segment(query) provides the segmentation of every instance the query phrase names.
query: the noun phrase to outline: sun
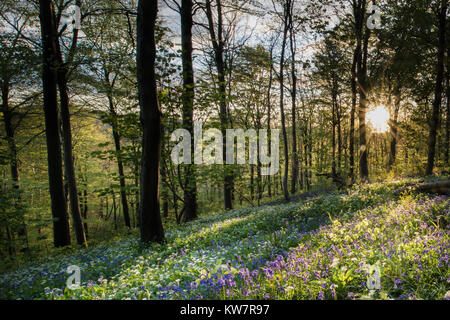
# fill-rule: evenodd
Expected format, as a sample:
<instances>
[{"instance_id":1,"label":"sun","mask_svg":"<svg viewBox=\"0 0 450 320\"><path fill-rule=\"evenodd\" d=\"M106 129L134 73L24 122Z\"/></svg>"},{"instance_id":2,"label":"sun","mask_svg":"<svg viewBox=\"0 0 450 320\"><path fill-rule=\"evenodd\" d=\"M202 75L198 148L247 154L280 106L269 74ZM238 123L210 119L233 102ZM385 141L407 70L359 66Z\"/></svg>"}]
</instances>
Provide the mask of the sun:
<instances>
[{"instance_id":1,"label":"sun","mask_svg":"<svg viewBox=\"0 0 450 320\"><path fill-rule=\"evenodd\" d=\"M367 113L367 120L371 125L376 132L383 133L388 131L389 127L389 122L390 116L389 112L385 106L380 105L375 108Z\"/></svg>"}]
</instances>

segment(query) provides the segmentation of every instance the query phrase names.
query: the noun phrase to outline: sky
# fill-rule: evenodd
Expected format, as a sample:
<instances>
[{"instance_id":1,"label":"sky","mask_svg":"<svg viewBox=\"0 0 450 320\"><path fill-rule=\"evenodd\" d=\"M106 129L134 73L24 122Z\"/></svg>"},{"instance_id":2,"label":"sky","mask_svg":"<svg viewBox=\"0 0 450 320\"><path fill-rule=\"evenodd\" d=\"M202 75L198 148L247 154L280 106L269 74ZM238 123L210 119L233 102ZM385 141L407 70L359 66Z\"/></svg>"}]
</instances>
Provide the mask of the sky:
<instances>
[{"instance_id":1,"label":"sky","mask_svg":"<svg viewBox=\"0 0 450 320\"><path fill-rule=\"evenodd\" d=\"M267 14L263 16L259 17L258 16L244 13L239 23L239 32L238 37L248 37L246 45L254 45L266 42L270 36L274 34L273 29L281 31L281 22L276 19L271 15ZM165 1L159 1L159 15L164 22L165 26L169 27L172 32L172 39L179 49L181 45L180 33L181 35L180 17L179 13L168 7ZM305 59L310 58L314 52L314 43L318 40L313 37L312 31L303 31L296 34L297 49L300 55ZM339 20L332 7L326 7L326 11L322 16L333 26ZM273 10L273 5L272 0L259 0L263 8L262 12L266 11ZM201 27L194 27L193 33L194 49L199 48L198 37ZM300 14L304 13L301 8L310 3L310 0L297 0L295 5ZM198 12L193 21L204 21L204 13ZM172 8L174 0L166 0ZM203 43L206 38L203 36ZM203 29L202 33L205 34Z\"/></svg>"}]
</instances>

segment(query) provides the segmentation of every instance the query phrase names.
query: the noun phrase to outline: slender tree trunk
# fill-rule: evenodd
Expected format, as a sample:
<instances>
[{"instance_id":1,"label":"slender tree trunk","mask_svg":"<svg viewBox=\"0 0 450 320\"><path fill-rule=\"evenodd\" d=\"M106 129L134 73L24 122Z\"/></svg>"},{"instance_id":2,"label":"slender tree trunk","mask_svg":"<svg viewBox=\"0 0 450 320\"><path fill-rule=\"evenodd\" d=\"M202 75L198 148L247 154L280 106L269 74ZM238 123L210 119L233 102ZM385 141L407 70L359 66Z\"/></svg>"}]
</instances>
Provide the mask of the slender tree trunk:
<instances>
[{"instance_id":1,"label":"slender tree trunk","mask_svg":"<svg viewBox=\"0 0 450 320\"><path fill-rule=\"evenodd\" d=\"M280 71L279 75L280 89L280 106L281 114L282 130L284 145L284 152L285 164L284 169L283 188L283 192L285 200L288 201L290 200L289 196L288 185L289 159L289 154L288 139L287 135L285 115L284 106L284 72L285 54L285 50L287 39L287 34L289 29L289 25L288 16L291 5L291 0L286 0L283 5L284 7L284 11L283 13L284 17L283 21L284 25L283 37L282 42L280 62Z\"/></svg>"},{"instance_id":2,"label":"slender tree trunk","mask_svg":"<svg viewBox=\"0 0 450 320\"><path fill-rule=\"evenodd\" d=\"M87 219L88 205L87 199L88 195L86 187L88 186L84 185L83 190L84 191L79 191L78 196L80 204L80 212L83 219L85 220ZM86 238L86 241L88 238L88 227L87 222L84 222L83 225L84 230Z\"/></svg>"},{"instance_id":3,"label":"slender tree trunk","mask_svg":"<svg viewBox=\"0 0 450 320\"><path fill-rule=\"evenodd\" d=\"M58 58L59 65L57 74L57 78L60 98L60 109L62 126L63 138L64 161L65 175L67 179L68 191L70 202L70 209L72 216L77 242L81 246L87 247L86 240L85 231L83 226L79 203L75 172L73 157L72 134L70 120L69 101L67 81L67 69L63 65L61 53L59 48L59 44L57 44Z\"/></svg>"},{"instance_id":4,"label":"slender tree trunk","mask_svg":"<svg viewBox=\"0 0 450 320\"><path fill-rule=\"evenodd\" d=\"M304 172L306 167L304 161L305 156L306 158L305 148L306 138L305 140L304 134L304 130L302 126L300 126L299 133L298 141L300 141L298 148L299 148L299 165L300 169L299 176L300 174L299 180L299 184L300 190L304 191L304 183L305 183L304 179L305 177ZM303 95L300 95L301 99L302 109L304 111L306 107ZM298 117L300 119L302 118L299 112ZM304 122L302 125L306 125Z\"/></svg>"},{"instance_id":5,"label":"slender tree trunk","mask_svg":"<svg viewBox=\"0 0 450 320\"><path fill-rule=\"evenodd\" d=\"M161 182L162 180L161 187L161 196L163 203L163 217L166 218L169 216L169 189L167 185L166 171L165 167L165 163L163 160L161 170ZM164 142L162 142L163 146ZM162 150L164 149L162 146Z\"/></svg>"},{"instance_id":6,"label":"slender tree trunk","mask_svg":"<svg viewBox=\"0 0 450 320\"><path fill-rule=\"evenodd\" d=\"M78 193L81 195L80 200L80 209L82 217L84 221L83 225L85 233L86 239L87 241L89 237L88 234L88 223L86 222L89 208L88 207L88 192L87 169L85 164L84 169L84 170L83 174L80 170L80 176L82 180L82 191ZM101 205L103 206L103 202Z\"/></svg>"},{"instance_id":7,"label":"slender tree trunk","mask_svg":"<svg viewBox=\"0 0 450 320\"><path fill-rule=\"evenodd\" d=\"M156 56L155 37L155 26L157 15L157 1L151 1L139 0L138 6L137 27L137 73L139 100L141 113L140 117L143 130L142 155L140 210L140 221L141 241L145 243L154 242L162 242L164 239L164 233L160 213L159 193L160 175L161 141L161 111L158 100L155 71L155 60Z\"/></svg>"},{"instance_id":8,"label":"slender tree trunk","mask_svg":"<svg viewBox=\"0 0 450 320\"><path fill-rule=\"evenodd\" d=\"M193 119L194 97L194 74L192 60L192 54L193 50L192 41L192 27L193 23L192 16L192 0L183 0L181 7L182 58L183 70L183 80L184 84L183 93L183 128L189 131L191 135L191 159L192 163L185 166L184 174L185 176L184 203L185 207L184 216L184 222L196 219L198 207L197 202L197 189L195 168L192 160L194 155L194 140Z\"/></svg>"},{"instance_id":9,"label":"slender tree trunk","mask_svg":"<svg viewBox=\"0 0 450 320\"><path fill-rule=\"evenodd\" d=\"M393 118L391 122L390 121L391 131L390 154L389 155L388 170L391 171L392 170L396 160L396 154L398 135L398 118L401 99L401 91L397 84L395 91L394 109Z\"/></svg>"},{"instance_id":10,"label":"slender tree trunk","mask_svg":"<svg viewBox=\"0 0 450 320\"><path fill-rule=\"evenodd\" d=\"M352 96L351 112L350 119L349 147L349 154L350 160L349 158L350 173L349 171L351 181L354 182L355 180L355 157L354 159L355 153L354 149L355 141L355 121L356 115L357 93L357 66L359 62L360 53L361 49L361 42L357 40L357 44L354 53L352 66L351 73L352 78L351 82Z\"/></svg>"},{"instance_id":11,"label":"slender tree trunk","mask_svg":"<svg viewBox=\"0 0 450 320\"><path fill-rule=\"evenodd\" d=\"M214 52L214 58L218 75L219 85L218 83L220 97L219 106L220 107L219 114L221 125L221 129L223 137L223 159L226 163L226 130L229 124L229 119L227 109L227 104L226 100L227 94L225 76L226 69L224 59L223 23L222 10L222 5L220 0L216 0L217 16L217 35L216 35L211 5L211 0L206 0L205 4L206 8L206 15L208 20L209 30ZM234 182L232 168L224 164L224 202L225 210L232 210L233 190L233 186Z\"/></svg>"},{"instance_id":12,"label":"slender tree trunk","mask_svg":"<svg viewBox=\"0 0 450 320\"><path fill-rule=\"evenodd\" d=\"M299 165L297 145L296 122L296 109L297 87L297 80L295 64L295 33L293 23L293 6L292 4L289 14L289 20L290 28L289 26L290 38L291 64L292 90L292 97L291 95L292 103L292 165L291 188L291 194L295 194L297 191L297 185L299 169Z\"/></svg>"},{"instance_id":13,"label":"slender tree trunk","mask_svg":"<svg viewBox=\"0 0 450 320\"><path fill-rule=\"evenodd\" d=\"M335 122L334 103L333 106L333 117L332 123L333 121L332 128L332 172L333 176L336 176L337 173L336 168L336 129Z\"/></svg>"},{"instance_id":14,"label":"slender tree trunk","mask_svg":"<svg viewBox=\"0 0 450 320\"><path fill-rule=\"evenodd\" d=\"M99 214L101 219L102 218L103 220L104 214L104 201L105 201L103 197L100 197L99 210ZM106 212L108 212L108 205L107 198L105 195L106 201Z\"/></svg>"},{"instance_id":15,"label":"slender tree trunk","mask_svg":"<svg viewBox=\"0 0 450 320\"><path fill-rule=\"evenodd\" d=\"M258 200L258 204L259 206L262 199L263 189L262 183L261 168L261 163L258 159L257 170L257 184ZM259 156L258 154L258 158L259 160ZM259 151L258 152L259 154Z\"/></svg>"},{"instance_id":16,"label":"slender tree trunk","mask_svg":"<svg viewBox=\"0 0 450 320\"><path fill-rule=\"evenodd\" d=\"M269 83L267 93L267 129L271 131L271 93L273 82L273 45L270 50L270 64L269 79ZM270 175L267 176L268 186L268 196L271 197L272 195L272 180ZM271 153L271 144L269 140L268 142L268 151L270 155Z\"/></svg>"},{"instance_id":17,"label":"slender tree trunk","mask_svg":"<svg viewBox=\"0 0 450 320\"><path fill-rule=\"evenodd\" d=\"M254 199L254 165L252 164L250 164L250 195L252 202Z\"/></svg>"},{"instance_id":18,"label":"slender tree trunk","mask_svg":"<svg viewBox=\"0 0 450 320\"><path fill-rule=\"evenodd\" d=\"M136 160L134 165L135 167L134 177L135 191L135 200L136 206L134 214L135 223L134 227L137 227L139 224L139 206L140 200L139 189L140 171L139 162L140 161Z\"/></svg>"},{"instance_id":19,"label":"slender tree trunk","mask_svg":"<svg viewBox=\"0 0 450 320\"><path fill-rule=\"evenodd\" d=\"M299 187L302 192L304 189L304 161L303 157L305 156L301 156L299 159L299 161L301 164L299 175ZM299 150L302 150L303 152L303 144L300 142Z\"/></svg>"},{"instance_id":20,"label":"slender tree trunk","mask_svg":"<svg viewBox=\"0 0 450 320\"><path fill-rule=\"evenodd\" d=\"M332 172L333 176L337 176L336 165L336 109L337 101L336 86L337 82L334 74L332 81Z\"/></svg>"},{"instance_id":21,"label":"slender tree trunk","mask_svg":"<svg viewBox=\"0 0 450 320\"><path fill-rule=\"evenodd\" d=\"M338 151L337 170L339 174L341 173L342 163L342 152L343 148L342 143L342 137L341 118L341 107L339 102L337 102L336 110L337 116L336 114L337 128L337 137Z\"/></svg>"},{"instance_id":22,"label":"slender tree trunk","mask_svg":"<svg viewBox=\"0 0 450 320\"><path fill-rule=\"evenodd\" d=\"M312 114L310 114L309 129L309 150L308 154L309 162L309 168L311 168L312 168L312 161L313 149L313 145L312 122ZM312 183L312 170L310 169L309 172L309 178L308 189L311 189Z\"/></svg>"},{"instance_id":23,"label":"slender tree trunk","mask_svg":"<svg viewBox=\"0 0 450 320\"><path fill-rule=\"evenodd\" d=\"M308 125L307 120L305 120L304 129L304 178L306 190L309 190L310 185L309 182L309 175L308 158L309 146L308 129Z\"/></svg>"},{"instance_id":24,"label":"slender tree trunk","mask_svg":"<svg viewBox=\"0 0 450 320\"><path fill-rule=\"evenodd\" d=\"M114 227L115 230L119 229L117 227L117 208L115 194L113 190L112 192L113 208L112 207L113 211Z\"/></svg>"},{"instance_id":25,"label":"slender tree trunk","mask_svg":"<svg viewBox=\"0 0 450 320\"><path fill-rule=\"evenodd\" d=\"M83 219L87 220L88 216L87 217L88 211L88 196L87 187L85 184L85 187L83 191L83 208L82 215ZM84 223L84 227L86 238L87 240L88 238L88 226L87 222Z\"/></svg>"},{"instance_id":26,"label":"slender tree trunk","mask_svg":"<svg viewBox=\"0 0 450 320\"><path fill-rule=\"evenodd\" d=\"M130 219L128 203L126 191L126 184L124 171L124 167L121 152L121 137L118 131L118 127L117 122L118 116L115 110L113 98L111 93L108 94L109 108L109 112L113 119L111 124L112 128L112 133L115 147L116 155L116 159L118 168L120 189L120 193L125 224L129 228L131 228L131 224ZM109 78L107 73L105 73L105 79L109 85Z\"/></svg>"},{"instance_id":27,"label":"slender tree trunk","mask_svg":"<svg viewBox=\"0 0 450 320\"><path fill-rule=\"evenodd\" d=\"M432 175L435 163L436 147L437 133L439 125L439 119L442 96L443 88L444 64L446 37L446 17L448 4L448 0L441 0L441 7L439 17L439 38L438 57L436 81L435 94L433 105L432 118L430 124L430 128L428 142L428 158L426 170L426 175Z\"/></svg>"},{"instance_id":28,"label":"slender tree trunk","mask_svg":"<svg viewBox=\"0 0 450 320\"><path fill-rule=\"evenodd\" d=\"M448 46L447 49L447 70L446 75L447 97L447 102L446 127L445 151L445 164L447 168L450 166L450 68L450 46Z\"/></svg>"}]
</instances>

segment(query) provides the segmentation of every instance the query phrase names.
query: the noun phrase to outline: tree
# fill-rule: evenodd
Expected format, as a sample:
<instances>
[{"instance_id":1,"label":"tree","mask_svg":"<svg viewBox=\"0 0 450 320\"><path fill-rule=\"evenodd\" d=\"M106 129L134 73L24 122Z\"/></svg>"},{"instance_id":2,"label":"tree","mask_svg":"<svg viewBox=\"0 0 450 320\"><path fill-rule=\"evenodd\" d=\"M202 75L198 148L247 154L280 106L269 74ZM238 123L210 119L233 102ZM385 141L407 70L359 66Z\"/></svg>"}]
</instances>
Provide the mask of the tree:
<instances>
[{"instance_id":1,"label":"tree","mask_svg":"<svg viewBox=\"0 0 450 320\"><path fill-rule=\"evenodd\" d=\"M44 99L45 127L47 144L49 187L53 219L54 243L55 247L61 247L70 245L71 241L62 174L62 161L58 114L57 95L57 75L56 70L58 63L56 44L57 39L53 5L50 0L40 0L40 18L43 53L43 69L42 76Z\"/></svg>"},{"instance_id":2,"label":"tree","mask_svg":"<svg viewBox=\"0 0 450 320\"><path fill-rule=\"evenodd\" d=\"M131 94L130 89L127 88L130 84L135 86L135 82L129 80L135 72L132 68L134 58L134 41L126 30L123 30L122 26L125 22L124 15L114 14L105 14L96 19L92 25L90 30L85 30L93 47L88 49L92 62L88 65L91 72L89 75L95 79L91 80L99 92L105 95L107 100L106 104L107 106L106 110L100 112L103 121L111 126L112 135L115 151L114 155L116 162L119 185L119 191L121 202L124 221L127 227L131 229L131 223L127 193L127 185L124 160L122 124L123 116L123 105L129 103L128 98ZM122 45L120 46L115 45L115 41L121 41ZM109 3L112 7L111 10L115 10L114 3Z\"/></svg>"},{"instance_id":3,"label":"tree","mask_svg":"<svg viewBox=\"0 0 450 320\"><path fill-rule=\"evenodd\" d=\"M391 171L396 161L397 152L398 132L398 119L400 107L401 99L401 91L400 84L396 84L393 94L394 94L394 102L393 115L391 121L390 120L391 134L390 153L388 166L388 170Z\"/></svg>"},{"instance_id":4,"label":"tree","mask_svg":"<svg viewBox=\"0 0 450 320\"><path fill-rule=\"evenodd\" d=\"M269 82L267 90L267 102L266 100L267 106L267 129L271 131L271 111L272 107L271 100L272 93L274 66L273 67L274 62L273 55L274 47L276 43L277 42L273 41L270 46L269 52L270 51L269 63L268 68L269 66ZM272 184L271 177L270 175L266 178L268 178L268 196L271 197L272 195ZM268 150L270 154L272 152L271 148L271 144L269 142L268 146Z\"/></svg>"},{"instance_id":5,"label":"tree","mask_svg":"<svg viewBox=\"0 0 450 320\"><path fill-rule=\"evenodd\" d=\"M329 105L330 103L326 96L331 96L331 118L332 136L331 141L332 157L331 166L332 176L334 180L341 179L339 178L341 171L342 146L341 131L341 116L340 97L342 89L341 88L340 79L344 78L345 70L340 62L345 60L345 57L336 40L332 38L336 36L332 33L325 38L322 51L318 52L315 57L316 60L314 64L317 69L314 74L317 78L316 83L324 83L319 88L324 91L322 99L326 105ZM336 154L336 148L337 150L337 157Z\"/></svg>"},{"instance_id":6,"label":"tree","mask_svg":"<svg viewBox=\"0 0 450 320\"><path fill-rule=\"evenodd\" d=\"M450 45L447 45L447 53L446 74L447 99L446 106L446 131L445 146L444 150L445 154L444 156L445 160L445 164L448 168L450 165ZM447 37L447 42L450 42L448 38L450 37Z\"/></svg>"},{"instance_id":7,"label":"tree","mask_svg":"<svg viewBox=\"0 0 450 320\"><path fill-rule=\"evenodd\" d=\"M222 6L221 0L216 0L217 20L217 31L216 29L212 9L211 0L206 0L205 5L205 11L208 22L208 29L214 53L214 59L217 72L219 92L219 114L223 139L223 159L226 163L226 130L231 122L227 111L227 92L225 76L227 69L224 59L224 47L225 43L224 38ZM229 210L233 208L232 198L233 188L233 174L228 166L225 166L224 171L224 201L225 209Z\"/></svg>"},{"instance_id":8,"label":"tree","mask_svg":"<svg viewBox=\"0 0 450 320\"><path fill-rule=\"evenodd\" d=\"M438 15L437 13L438 21L439 38L438 49L438 55L436 79L432 115L430 126L428 142L428 157L426 171L426 175L432 175L435 161L436 149L437 132L439 124L440 108L441 108L443 87L444 65L444 60L446 45L446 24L447 16L448 0L441 0L438 9Z\"/></svg>"},{"instance_id":9,"label":"tree","mask_svg":"<svg viewBox=\"0 0 450 320\"><path fill-rule=\"evenodd\" d=\"M139 100L141 115L140 117L143 129L142 152L141 184L140 191L140 203L139 210L141 241L145 243L152 242L162 242L164 239L164 233L160 213L159 193L160 175L161 139L162 132L161 125L161 112L158 100L155 72L155 60L156 56L155 37L155 27L157 15L157 1L153 1L139 0L138 6L137 27L137 76Z\"/></svg>"},{"instance_id":10,"label":"tree","mask_svg":"<svg viewBox=\"0 0 450 320\"><path fill-rule=\"evenodd\" d=\"M17 30L11 31L12 30L3 31L0 36L0 45L2 49L0 53L0 83L1 97L0 114L4 127L4 131L7 148L7 160L9 164L10 177L13 199L21 200L23 191L20 187L19 160L19 151L21 147L18 143L18 138L17 133L30 112L35 111L33 106L41 96L40 89L33 90L29 90L30 87L34 88L37 87L38 77L39 54L21 37L21 33L30 25L30 17L26 14L16 13L12 8L8 6L8 11L10 10L14 12L6 18L2 16L2 20L10 18L17 25ZM24 215L18 210L14 220L18 221L21 227L17 228L18 236L24 236L28 242L28 237L27 228ZM14 238L15 228L8 227L12 238ZM16 203L17 209L19 208L18 203ZM14 59L14 63L10 62Z\"/></svg>"},{"instance_id":11,"label":"tree","mask_svg":"<svg viewBox=\"0 0 450 320\"><path fill-rule=\"evenodd\" d=\"M271 115L267 113L266 108L270 109L267 99L267 93L272 81L270 74L272 66L271 55L261 44L257 46L245 46L240 49L235 57L232 78L230 81L232 84L232 90L235 97L232 102L234 114L234 125L245 130L254 130L258 140L258 130L263 129L266 115L269 119ZM255 155L258 160L249 164L250 170L250 184L248 185L244 172L245 171L238 167L239 173L235 178L235 184L240 201L244 200L253 205L255 198L255 185L257 194L258 205L262 199L264 187L261 172L262 165L259 159L260 151L256 150ZM245 196L248 186L250 189L250 198ZM255 168L256 170L256 182L255 179Z\"/></svg>"},{"instance_id":12,"label":"tree","mask_svg":"<svg viewBox=\"0 0 450 320\"><path fill-rule=\"evenodd\" d=\"M289 167L289 147L287 134L285 114L284 107L284 75L285 53L286 44L287 40L287 36L289 29L290 25L289 16L292 9L292 4L293 4L291 0L285 0L282 4L283 8L282 19L283 27L282 44L281 48L280 65L279 77L280 89L280 106L281 114L282 132L284 144L284 154L285 162L283 182L283 191L285 200L289 201L288 179Z\"/></svg>"},{"instance_id":13,"label":"tree","mask_svg":"<svg viewBox=\"0 0 450 320\"><path fill-rule=\"evenodd\" d=\"M353 1L355 22L355 31L357 42L357 70L356 74L359 87L358 89L359 95L359 108L358 112L359 124L359 137L360 155L359 159L360 177L361 181L367 181L369 177L368 160L368 151L366 127L366 116L368 100L367 99L367 67L368 47L368 43L370 35L370 30L367 26L364 28L366 1L364 0L359 0L357 1Z\"/></svg>"},{"instance_id":14,"label":"tree","mask_svg":"<svg viewBox=\"0 0 450 320\"><path fill-rule=\"evenodd\" d=\"M189 131L191 135L191 160L193 159L194 151L193 111L194 105L194 75L192 59L193 46L192 45L192 28L193 24L192 15L192 0L182 0L181 11L181 24L182 52L183 74L183 94L182 98L183 108L183 128ZM185 166L184 175L184 221L189 221L194 220L197 216L197 189L195 168L194 164L189 164Z\"/></svg>"},{"instance_id":15,"label":"tree","mask_svg":"<svg viewBox=\"0 0 450 320\"><path fill-rule=\"evenodd\" d=\"M62 128L63 138L64 162L65 176L66 176L69 191L70 207L73 220L77 243L82 246L87 247L85 232L80 209L74 163L72 136L72 132L70 120L70 111L69 107L70 103L68 84L69 68L73 62L73 58L77 47L78 37L78 29L74 27L71 46L68 53L68 57L66 61L64 61L59 39L56 42L56 47L58 64L57 73L57 79L60 101L60 108ZM77 0L76 4L79 6L81 1ZM57 21L55 16L53 19Z\"/></svg>"},{"instance_id":16,"label":"tree","mask_svg":"<svg viewBox=\"0 0 450 320\"><path fill-rule=\"evenodd\" d=\"M2 103L0 111L2 112L8 149L11 180L14 188L18 189L19 185L18 150L15 133L17 129L16 122L21 122L14 119L15 116L21 119L26 115L20 115L17 109L28 103L32 103L40 94L34 94L24 97L23 102L15 106L10 104L10 95L12 87L21 84L28 86L35 84L28 79L33 79L34 70L33 65L36 64L37 57L31 49L22 40L18 31L17 33L6 35L1 35L0 39L2 48L0 55L0 86ZM21 30L27 27L27 23L25 22L18 28ZM14 57L15 63L10 62Z\"/></svg>"},{"instance_id":17,"label":"tree","mask_svg":"<svg viewBox=\"0 0 450 320\"><path fill-rule=\"evenodd\" d=\"M351 70L351 80L352 98L351 111L349 140L350 168L350 177L353 182L355 178L355 153L354 149L355 143L355 128L357 97L357 69L361 55L361 41L359 36L356 36L356 43L353 55L353 60ZM354 20L355 30L359 30L361 28L360 26L363 22L360 11L359 6L354 0L353 3Z\"/></svg>"},{"instance_id":18,"label":"tree","mask_svg":"<svg viewBox=\"0 0 450 320\"><path fill-rule=\"evenodd\" d=\"M292 117L292 165L291 188L291 193L295 194L297 190L297 183L299 171L299 165L297 145L297 135L296 110L297 88L296 59L295 32L295 28L293 18L294 0L288 14L289 26L290 45L291 57L291 71L292 87L291 91Z\"/></svg>"}]
</instances>

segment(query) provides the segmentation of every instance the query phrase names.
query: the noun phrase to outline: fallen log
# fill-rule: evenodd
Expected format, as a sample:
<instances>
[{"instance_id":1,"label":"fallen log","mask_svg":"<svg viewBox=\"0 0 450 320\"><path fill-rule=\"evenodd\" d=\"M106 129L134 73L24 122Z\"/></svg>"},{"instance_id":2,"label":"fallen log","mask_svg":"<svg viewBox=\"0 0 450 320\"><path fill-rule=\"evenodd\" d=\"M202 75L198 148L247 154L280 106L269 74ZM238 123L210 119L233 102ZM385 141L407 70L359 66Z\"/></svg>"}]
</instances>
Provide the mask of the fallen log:
<instances>
[{"instance_id":1,"label":"fallen log","mask_svg":"<svg viewBox=\"0 0 450 320\"><path fill-rule=\"evenodd\" d=\"M450 180L446 180L448 181L443 181L431 183L426 183L417 185L411 184L403 188L396 191L395 194L398 195L406 191L410 191L414 192L425 193L437 194L446 195L450 195Z\"/></svg>"}]
</instances>

